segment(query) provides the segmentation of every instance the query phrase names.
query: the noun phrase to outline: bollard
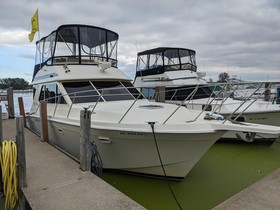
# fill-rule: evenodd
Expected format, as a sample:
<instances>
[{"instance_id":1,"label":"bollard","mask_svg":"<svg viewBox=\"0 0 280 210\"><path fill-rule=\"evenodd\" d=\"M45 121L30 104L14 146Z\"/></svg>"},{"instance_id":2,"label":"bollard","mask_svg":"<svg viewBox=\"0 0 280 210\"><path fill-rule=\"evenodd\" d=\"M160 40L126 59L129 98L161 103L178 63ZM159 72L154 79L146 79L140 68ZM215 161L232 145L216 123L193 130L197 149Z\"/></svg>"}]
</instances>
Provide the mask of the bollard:
<instances>
[{"instance_id":1,"label":"bollard","mask_svg":"<svg viewBox=\"0 0 280 210\"><path fill-rule=\"evenodd\" d=\"M40 110L41 126L41 141L46 142L48 142L49 138L48 140L48 127L47 110L47 101L41 101L40 106Z\"/></svg>"},{"instance_id":2,"label":"bollard","mask_svg":"<svg viewBox=\"0 0 280 210\"><path fill-rule=\"evenodd\" d=\"M80 129L81 127L80 134L80 169L84 171L90 171L91 169L91 161L92 153L90 147L91 127L91 111L85 109L80 111Z\"/></svg>"},{"instance_id":3,"label":"bollard","mask_svg":"<svg viewBox=\"0 0 280 210\"><path fill-rule=\"evenodd\" d=\"M20 210L24 210L25 208L26 199L25 198L22 192L22 188L27 187L26 167L25 145L24 132L24 120L22 116L18 116L20 117L16 117L16 132L17 130L16 139L17 147L18 155L17 153L18 167L18 176L19 196L19 208Z\"/></svg>"}]
</instances>

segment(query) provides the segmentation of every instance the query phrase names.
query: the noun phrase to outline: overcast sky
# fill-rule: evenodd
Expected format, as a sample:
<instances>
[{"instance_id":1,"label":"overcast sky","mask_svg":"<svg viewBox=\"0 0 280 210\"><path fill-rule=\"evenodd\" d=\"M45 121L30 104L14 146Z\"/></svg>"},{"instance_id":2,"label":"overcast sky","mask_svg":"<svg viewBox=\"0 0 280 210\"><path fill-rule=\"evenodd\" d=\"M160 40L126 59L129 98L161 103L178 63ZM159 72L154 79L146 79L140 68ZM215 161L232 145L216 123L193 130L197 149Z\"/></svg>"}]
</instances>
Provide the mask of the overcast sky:
<instances>
[{"instance_id":1,"label":"overcast sky","mask_svg":"<svg viewBox=\"0 0 280 210\"><path fill-rule=\"evenodd\" d=\"M231 76L248 80L273 79L280 79L280 0L156 0L80 0L76 1L62 0L0 0L0 78L15 77L22 77L29 81L33 72L35 49L35 42L39 38L36 33L33 43L29 42L28 35L31 29L30 22L33 15L38 7L39 13L40 38L45 36L62 24L78 23L103 27L117 32L120 36L118 50L119 68L126 73L129 77L134 78L137 52L158 47L174 47L189 48L196 51L196 56L198 71L206 72L208 79L218 80L218 74L226 72Z\"/></svg>"}]
</instances>

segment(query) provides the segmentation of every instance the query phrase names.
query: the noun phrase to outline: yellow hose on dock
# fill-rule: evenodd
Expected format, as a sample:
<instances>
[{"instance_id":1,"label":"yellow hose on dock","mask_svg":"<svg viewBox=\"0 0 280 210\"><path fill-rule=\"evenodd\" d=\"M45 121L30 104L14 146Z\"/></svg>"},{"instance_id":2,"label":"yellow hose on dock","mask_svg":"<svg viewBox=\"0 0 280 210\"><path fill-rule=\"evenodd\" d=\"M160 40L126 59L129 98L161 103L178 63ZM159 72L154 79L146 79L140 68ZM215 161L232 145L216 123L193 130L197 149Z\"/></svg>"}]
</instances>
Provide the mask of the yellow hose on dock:
<instances>
[{"instance_id":1,"label":"yellow hose on dock","mask_svg":"<svg viewBox=\"0 0 280 210\"><path fill-rule=\"evenodd\" d=\"M17 174L17 168L16 164L17 160L17 147L15 142L11 140L6 142L6 140L2 142L1 149L0 161L2 170L2 177L3 187L5 198L5 208L6 210L10 210L14 208L17 202L18 198L18 193L17 189L18 185Z\"/></svg>"}]
</instances>

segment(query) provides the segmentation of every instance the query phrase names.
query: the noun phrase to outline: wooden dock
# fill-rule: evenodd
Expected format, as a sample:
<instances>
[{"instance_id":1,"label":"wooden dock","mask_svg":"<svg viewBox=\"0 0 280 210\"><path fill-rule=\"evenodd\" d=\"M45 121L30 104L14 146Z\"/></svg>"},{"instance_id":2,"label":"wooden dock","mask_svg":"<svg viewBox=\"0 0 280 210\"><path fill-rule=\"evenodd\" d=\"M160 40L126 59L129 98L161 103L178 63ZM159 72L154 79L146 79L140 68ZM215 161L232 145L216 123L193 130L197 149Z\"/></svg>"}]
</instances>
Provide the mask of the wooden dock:
<instances>
[{"instance_id":1,"label":"wooden dock","mask_svg":"<svg viewBox=\"0 0 280 210\"><path fill-rule=\"evenodd\" d=\"M79 169L79 164L46 142L41 142L41 138L24 128L26 159L27 187L23 189L24 196L32 209L37 210L44 210L57 209L61 210L92 209L96 210L113 209L146 209L110 185L92 173L90 172L84 172ZM9 120L3 120L3 140L15 139L16 131L16 122L14 118Z\"/></svg>"}]
</instances>

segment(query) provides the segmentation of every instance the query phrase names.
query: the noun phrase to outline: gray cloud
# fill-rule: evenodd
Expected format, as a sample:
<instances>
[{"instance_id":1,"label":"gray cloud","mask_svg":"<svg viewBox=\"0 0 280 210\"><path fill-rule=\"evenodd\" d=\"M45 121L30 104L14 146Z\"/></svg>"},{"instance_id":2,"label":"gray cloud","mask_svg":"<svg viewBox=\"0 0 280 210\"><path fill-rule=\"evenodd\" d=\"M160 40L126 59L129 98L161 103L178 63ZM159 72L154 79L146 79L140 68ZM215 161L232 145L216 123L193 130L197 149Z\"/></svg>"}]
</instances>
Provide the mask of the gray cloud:
<instances>
[{"instance_id":1,"label":"gray cloud","mask_svg":"<svg viewBox=\"0 0 280 210\"><path fill-rule=\"evenodd\" d=\"M0 31L23 30L30 30L30 18L39 7L40 35L45 36L62 24L77 23L101 26L117 32L120 36L119 45L119 67L126 73L134 77L136 57L138 51L161 46L168 46L190 48L197 51L197 62L200 70L206 70L211 75L217 75L223 71L237 71L241 73L246 71L250 78L256 78L264 72L269 72L280 79L280 0L274 0L220 0L216 1L200 0L175 0L171 2L166 0L148 0L138 1L120 0L116 1L86 0L74 1L58 0L38 1L32 0L10 1L0 0L1 8L0 19L1 17ZM3 44L10 45L12 40L0 40L0 48ZM22 52L18 54L28 57L35 55ZM29 45L27 37L26 41L22 39L22 45ZM33 48L30 44L29 49Z\"/></svg>"}]
</instances>

